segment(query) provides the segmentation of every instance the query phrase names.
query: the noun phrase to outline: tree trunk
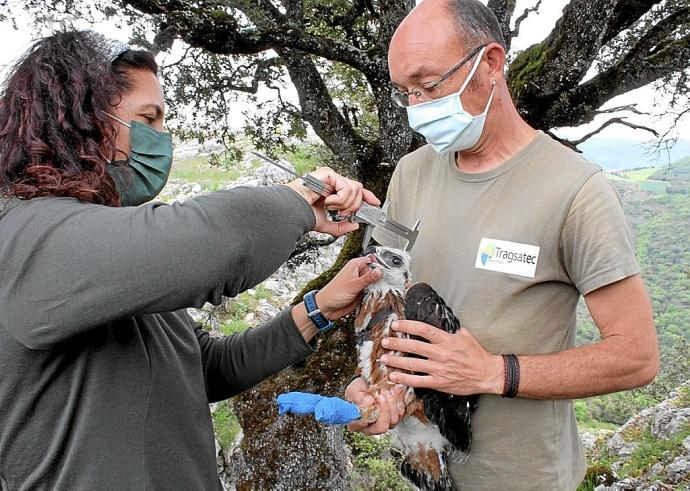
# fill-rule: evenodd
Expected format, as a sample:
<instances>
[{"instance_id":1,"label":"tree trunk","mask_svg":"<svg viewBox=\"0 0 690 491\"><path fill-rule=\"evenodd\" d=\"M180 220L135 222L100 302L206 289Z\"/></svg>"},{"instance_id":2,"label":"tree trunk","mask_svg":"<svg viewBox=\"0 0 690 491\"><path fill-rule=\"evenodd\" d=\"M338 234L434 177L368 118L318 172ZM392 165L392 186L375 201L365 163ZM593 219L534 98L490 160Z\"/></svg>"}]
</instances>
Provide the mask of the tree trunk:
<instances>
[{"instance_id":1,"label":"tree trunk","mask_svg":"<svg viewBox=\"0 0 690 491\"><path fill-rule=\"evenodd\" d=\"M337 328L320 337L318 352L308 358L303 366L291 367L234 399L234 408L243 430L243 438L240 446L235 450L229 474L238 490L263 489L287 490L304 489L344 489L349 487L350 462L348 452L343 441L342 427L322 425L309 416L278 415L275 399L281 393L292 391L303 391L329 396L341 396L356 367L356 353L352 315L337 322ZM358 232L349 236L334 266L307 285L294 300L297 304L306 292L324 285L338 272L346 261L360 253L362 233Z\"/></svg>"}]
</instances>

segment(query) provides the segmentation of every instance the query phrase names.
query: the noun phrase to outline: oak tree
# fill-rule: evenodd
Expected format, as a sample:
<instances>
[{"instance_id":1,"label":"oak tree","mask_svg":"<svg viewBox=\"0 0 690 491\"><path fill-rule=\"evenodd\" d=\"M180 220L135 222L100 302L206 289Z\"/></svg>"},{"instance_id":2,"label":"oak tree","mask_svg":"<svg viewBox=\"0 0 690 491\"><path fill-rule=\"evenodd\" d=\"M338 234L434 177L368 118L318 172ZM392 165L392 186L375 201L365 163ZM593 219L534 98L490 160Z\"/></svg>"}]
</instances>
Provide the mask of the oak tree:
<instances>
[{"instance_id":1,"label":"oak tree","mask_svg":"<svg viewBox=\"0 0 690 491\"><path fill-rule=\"evenodd\" d=\"M100 20L104 16L132 26L134 43L155 51L170 51L176 41L180 56L162 68L172 114L182 121L177 130L185 136L220 136L226 144L232 142L229 105L235 94L242 93L258 104L243 129L257 147L271 152L306 136L310 127L330 152L329 164L383 196L394 165L404 155L424 143L408 126L405 112L391 100L386 51L395 27L416 4L413 0L27 0L13 7L1 0L2 16L13 17L12 9L25 9L44 25L71 18ZM652 83L670 95L670 108L680 116L688 112L687 97L690 90L690 6L686 0L570 0L546 39L512 56L508 69L509 88L523 117L533 126L544 131L591 122L600 113L612 116L588 137L612 123L640 127L625 120L625 111L638 111L634 106L600 109L611 98ZM293 389L330 394L341 393L354 368L354 351L351 330L341 329L321 340L321 349L303 367L293 368L237 398L235 407L244 430L244 440L229 471L239 488L343 488L349 480L341 430L321 426L307 419L277 418L273 400L278 393ZM488 0L488 6L498 17L508 48L519 32L523 20L540 7L541 0L522 12L516 11L516 0ZM324 283L344 261L357 252L357 236L347 243L335 267L307 287ZM593 77L584 78L593 66L597 70ZM293 88L297 98L286 94ZM272 97L259 97L268 90Z\"/></svg>"}]
</instances>

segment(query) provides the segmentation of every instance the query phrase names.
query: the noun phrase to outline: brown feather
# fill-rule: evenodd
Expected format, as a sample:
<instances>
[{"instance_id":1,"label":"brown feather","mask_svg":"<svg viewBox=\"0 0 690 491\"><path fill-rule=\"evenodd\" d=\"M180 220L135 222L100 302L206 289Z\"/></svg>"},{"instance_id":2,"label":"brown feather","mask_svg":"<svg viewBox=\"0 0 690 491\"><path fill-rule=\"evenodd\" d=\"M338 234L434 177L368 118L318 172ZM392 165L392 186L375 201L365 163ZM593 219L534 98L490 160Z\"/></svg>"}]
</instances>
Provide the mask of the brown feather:
<instances>
[{"instance_id":1,"label":"brown feather","mask_svg":"<svg viewBox=\"0 0 690 491\"><path fill-rule=\"evenodd\" d=\"M384 348L381 343L384 337L394 335L398 337L406 337L406 335L389 329L391 320L404 319L404 299L400 292L392 290L385 292L373 292L365 296L355 320L356 332L369 328L369 335L373 345L369 360L372 373L366 374L362 369L362 375L369 384L369 392L374 398L382 392L393 388L397 385L389 380L389 368L380 362L381 355L390 353L401 354ZM360 408L363 420L373 422L378 418L378 411L371 408ZM396 397L400 404L407 408L414 396L412 391L404 391ZM373 322L376 313L390 309L391 315Z\"/></svg>"}]
</instances>

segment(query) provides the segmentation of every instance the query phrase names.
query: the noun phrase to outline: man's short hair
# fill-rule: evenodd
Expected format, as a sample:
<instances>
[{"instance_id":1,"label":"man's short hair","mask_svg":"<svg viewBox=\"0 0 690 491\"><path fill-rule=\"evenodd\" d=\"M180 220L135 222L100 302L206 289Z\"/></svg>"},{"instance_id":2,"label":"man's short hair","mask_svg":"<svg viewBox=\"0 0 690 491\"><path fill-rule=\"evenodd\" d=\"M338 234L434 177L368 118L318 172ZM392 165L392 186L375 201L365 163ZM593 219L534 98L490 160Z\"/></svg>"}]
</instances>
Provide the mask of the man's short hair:
<instances>
[{"instance_id":1,"label":"man's short hair","mask_svg":"<svg viewBox=\"0 0 690 491\"><path fill-rule=\"evenodd\" d=\"M448 0L448 6L456 24L456 30L469 51L479 45L494 42L500 44L505 50L505 44L501 28L498 20L492 11L478 0Z\"/></svg>"}]
</instances>

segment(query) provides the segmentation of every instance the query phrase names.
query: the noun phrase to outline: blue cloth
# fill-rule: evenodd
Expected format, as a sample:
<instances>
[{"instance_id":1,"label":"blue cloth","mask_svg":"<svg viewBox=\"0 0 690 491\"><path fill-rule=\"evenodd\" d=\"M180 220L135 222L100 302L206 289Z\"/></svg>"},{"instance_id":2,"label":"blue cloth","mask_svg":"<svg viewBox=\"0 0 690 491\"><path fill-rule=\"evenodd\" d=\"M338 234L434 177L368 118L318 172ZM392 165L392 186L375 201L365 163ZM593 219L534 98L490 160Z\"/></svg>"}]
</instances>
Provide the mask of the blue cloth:
<instances>
[{"instance_id":1,"label":"blue cloth","mask_svg":"<svg viewBox=\"0 0 690 491\"><path fill-rule=\"evenodd\" d=\"M347 424L362 417L358 407L354 404L337 397L325 397L316 405L315 412L315 417L317 421L328 424Z\"/></svg>"},{"instance_id":2,"label":"blue cloth","mask_svg":"<svg viewBox=\"0 0 690 491\"><path fill-rule=\"evenodd\" d=\"M326 397L314 394L299 392L290 392L279 395L277 399L279 414L291 413L300 414L314 414L317 421L327 424L347 424L360 418L361 415L357 406L354 404L337 397Z\"/></svg>"},{"instance_id":3,"label":"blue cloth","mask_svg":"<svg viewBox=\"0 0 690 491\"><path fill-rule=\"evenodd\" d=\"M324 397L316 394L297 392L282 393L277 397L277 401L280 415L287 413L304 414L312 414L314 411L317 404Z\"/></svg>"}]
</instances>

